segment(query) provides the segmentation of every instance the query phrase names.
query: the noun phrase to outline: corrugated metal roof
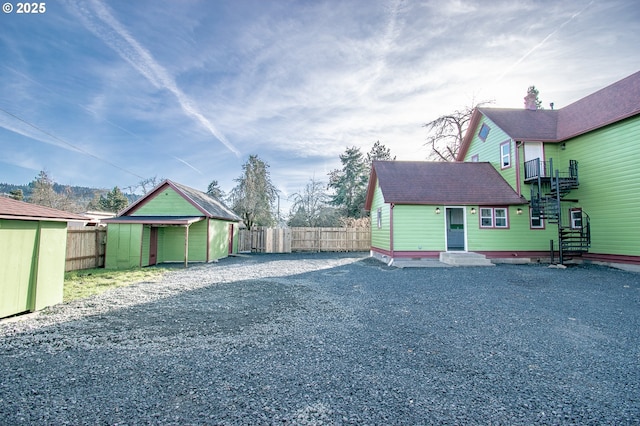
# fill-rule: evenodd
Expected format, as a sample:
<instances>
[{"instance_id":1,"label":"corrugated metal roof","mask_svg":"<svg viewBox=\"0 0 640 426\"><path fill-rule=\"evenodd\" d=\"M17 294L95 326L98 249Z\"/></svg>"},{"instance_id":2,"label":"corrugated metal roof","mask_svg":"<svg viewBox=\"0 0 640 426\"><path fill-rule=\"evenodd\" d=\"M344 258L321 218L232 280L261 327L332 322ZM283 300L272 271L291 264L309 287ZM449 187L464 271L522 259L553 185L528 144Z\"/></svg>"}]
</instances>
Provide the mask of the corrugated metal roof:
<instances>
[{"instance_id":1,"label":"corrugated metal roof","mask_svg":"<svg viewBox=\"0 0 640 426\"><path fill-rule=\"evenodd\" d=\"M527 200L517 194L495 169L490 163L429 162L421 161L375 161L373 165L367 200L367 209L371 207L371 200L376 178L377 178L385 202L399 204L433 204L456 205L517 205L526 204Z\"/></svg>"},{"instance_id":2,"label":"corrugated metal roof","mask_svg":"<svg viewBox=\"0 0 640 426\"><path fill-rule=\"evenodd\" d=\"M29 220L72 221L72 222L81 221L89 221L89 218L73 213L20 201L0 196L0 218L6 219Z\"/></svg>"}]
</instances>

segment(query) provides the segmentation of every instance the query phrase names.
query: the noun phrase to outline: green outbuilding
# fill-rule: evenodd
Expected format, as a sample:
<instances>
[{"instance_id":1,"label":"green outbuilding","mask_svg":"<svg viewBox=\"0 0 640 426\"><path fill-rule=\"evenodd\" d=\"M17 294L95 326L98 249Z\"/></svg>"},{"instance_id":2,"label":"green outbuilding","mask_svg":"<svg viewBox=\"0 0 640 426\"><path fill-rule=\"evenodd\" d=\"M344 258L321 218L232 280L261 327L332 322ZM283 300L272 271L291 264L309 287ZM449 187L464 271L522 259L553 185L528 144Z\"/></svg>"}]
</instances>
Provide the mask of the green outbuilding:
<instances>
[{"instance_id":1,"label":"green outbuilding","mask_svg":"<svg viewBox=\"0 0 640 426\"><path fill-rule=\"evenodd\" d=\"M76 222L88 221L85 217L55 209L6 198L0 196L0 318L22 313L36 311L62 302L65 264L67 229L68 222Z\"/></svg>"},{"instance_id":2,"label":"green outbuilding","mask_svg":"<svg viewBox=\"0 0 640 426\"><path fill-rule=\"evenodd\" d=\"M146 195L129 206L116 217L101 221L107 224L107 239L105 269L123 269L148 266L164 263L181 262L186 267L189 262L211 262L238 252L237 243L240 218L220 201L203 192L169 180L165 180Z\"/></svg>"}]
</instances>

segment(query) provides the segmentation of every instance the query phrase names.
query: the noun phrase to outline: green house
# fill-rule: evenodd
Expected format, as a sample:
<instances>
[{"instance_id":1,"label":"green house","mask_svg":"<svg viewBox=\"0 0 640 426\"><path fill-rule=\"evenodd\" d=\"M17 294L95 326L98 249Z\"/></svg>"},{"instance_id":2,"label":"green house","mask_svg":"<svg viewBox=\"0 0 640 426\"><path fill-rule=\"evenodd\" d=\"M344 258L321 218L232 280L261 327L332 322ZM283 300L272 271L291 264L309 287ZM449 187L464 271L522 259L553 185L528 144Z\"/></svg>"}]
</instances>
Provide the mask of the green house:
<instances>
[{"instance_id":1,"label":"green house","mask_svg":"<svg viewBox=\"0 0 640 426\"><path fill-rule=\"evenodd\" d=\"M374 164L367 201L372 221L372 253L386 258L409 257L433 257L440 253L458 250L479 253L493 260L552 259L561 263L570 259L603 263L628 269L640 270L640 71L560 109L536 109L535 99L525 98L525 109L479 108L474 111L455 162L442 166L444 176L435 175L431 166L398 165L392 174L383 169L386 165ZM499 186L496 180L475 175L465 167L482 164L491 167L507 185ZM504 198L519 197L524 203L499 203L496 191L503 192ZM469 193L459 192L460 198L446 199L441 192L462 191L466 185ZM462 229L458 238L451 236L454 226ZM477 199L478 194L484 194L484 203ZM464 241L453 245L449 240Z\"/></svg>"},{"instance_id":2,"label":"green house","mask_svg":"<svg viewBox=\"0 0 640 426\"><path fill-rule=\"evenodd\" d=\"M525 252L529 246L522 240L522 236L529 228L521 213L527 208L527 200L516 193L490 163L457 163L414 161L373 161L365 206L371 213L371 254L390 264L400 259L439 258L443 252L480 252L504 255L507 250Z\"/></svg>"},{"instance_id":3,"label":"green house","mask_svg":"<svg viewBox=\"0 0 640 426\"><path fill-rule=\"evenodd\" d=\"M35 311L62 302L66 251L67 227L68 222L79 222L88 221L83 216L2 197L0 197L0 318L31 311Z\"/></svg>"},{"instance_id":4,"label":"green house","mask_svg":"<svg viewBox=\"0 0 640 426\"><path fill-rule=\"evenodd\" d=\"M108 225L105 268L112 269L122 269L155 265L159 263L180 262L187 266L189 262L211 262L237 252L237 241L240 218L221 202L205 193L169 180L165 180L150 192L121 212L114 218L102 221Z\"/></svg>"},{"instance_id":5,"label":"green house","mask_svg":"<svg viewBox=\"0 0 640 426\"><path fill-rule=\"evenodd\" d=\"M585 260L622 266L626 265L639 266L640 260L640 71L560 109L541 110L525 97L525 109L506 109L480 108L474 112L458 156L459 161L490 161L516 191L529 199L530 235L546 234L548 238L553 240L560 259L580 257Z\"/></svg>"}]
</instances>

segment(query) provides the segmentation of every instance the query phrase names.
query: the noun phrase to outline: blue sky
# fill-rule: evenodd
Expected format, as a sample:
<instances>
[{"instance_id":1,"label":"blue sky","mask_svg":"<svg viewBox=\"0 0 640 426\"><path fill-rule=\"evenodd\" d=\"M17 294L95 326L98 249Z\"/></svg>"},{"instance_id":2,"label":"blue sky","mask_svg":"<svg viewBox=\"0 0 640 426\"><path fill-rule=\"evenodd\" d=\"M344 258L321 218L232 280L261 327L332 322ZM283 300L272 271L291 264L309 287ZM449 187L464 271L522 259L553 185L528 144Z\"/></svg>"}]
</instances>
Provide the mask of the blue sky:
<instances>
[{"instance_id":1,"label":"blue sky","mask_svg":"<svg viewBox=\"0 0 640 426\"><path fill-rule=\"evenodd\" d=\"M423 123L479 100L495 100L494 106L521 108L527 87L536 84L545 107L552 101L557 109L640 70L640 12L636 0L586 1L410 1L275 1L204 1L47 1L45 14L16 14L16 1L12 13L0 13L0 182L28 183L44 168L58 183L106 188L131 186L148 177L168 178L202 190L215 178L226 192L231 189L249 155L256 154L270 165L271 178L284 197L301 190L310 178L327 182L327 172L340 166L338 157L348 146L358 146L366 153L378 139L400 160L422 160L429 155Z\"/></svg>"}]
</instances>

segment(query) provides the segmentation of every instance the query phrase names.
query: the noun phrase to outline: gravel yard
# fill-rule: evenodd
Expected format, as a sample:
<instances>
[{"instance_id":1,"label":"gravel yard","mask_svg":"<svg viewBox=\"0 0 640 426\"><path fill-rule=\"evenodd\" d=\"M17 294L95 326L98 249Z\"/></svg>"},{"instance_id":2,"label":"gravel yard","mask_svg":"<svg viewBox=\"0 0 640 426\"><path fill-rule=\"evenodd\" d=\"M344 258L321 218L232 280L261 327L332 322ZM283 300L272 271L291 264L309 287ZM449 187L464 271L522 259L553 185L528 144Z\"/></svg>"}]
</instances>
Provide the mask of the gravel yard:
<instances>
[{"instance_id":1,"label":"gravel yard","mask_svg":"<svg viewBox=\"0 0 640 426\"><path fill-rule=\"evenodd\" d=\"M510 424L640 424L640 274L595 266L577 266L562 270L539 265L501 265L491 268L391 268L362 254L324 254L256 255L224 259L217 263L170 271L158 283L141 283L91 298L60 305L16 321L0 321L0 424L14 425L261 424Z\"/></svg>"}]
</instances>

